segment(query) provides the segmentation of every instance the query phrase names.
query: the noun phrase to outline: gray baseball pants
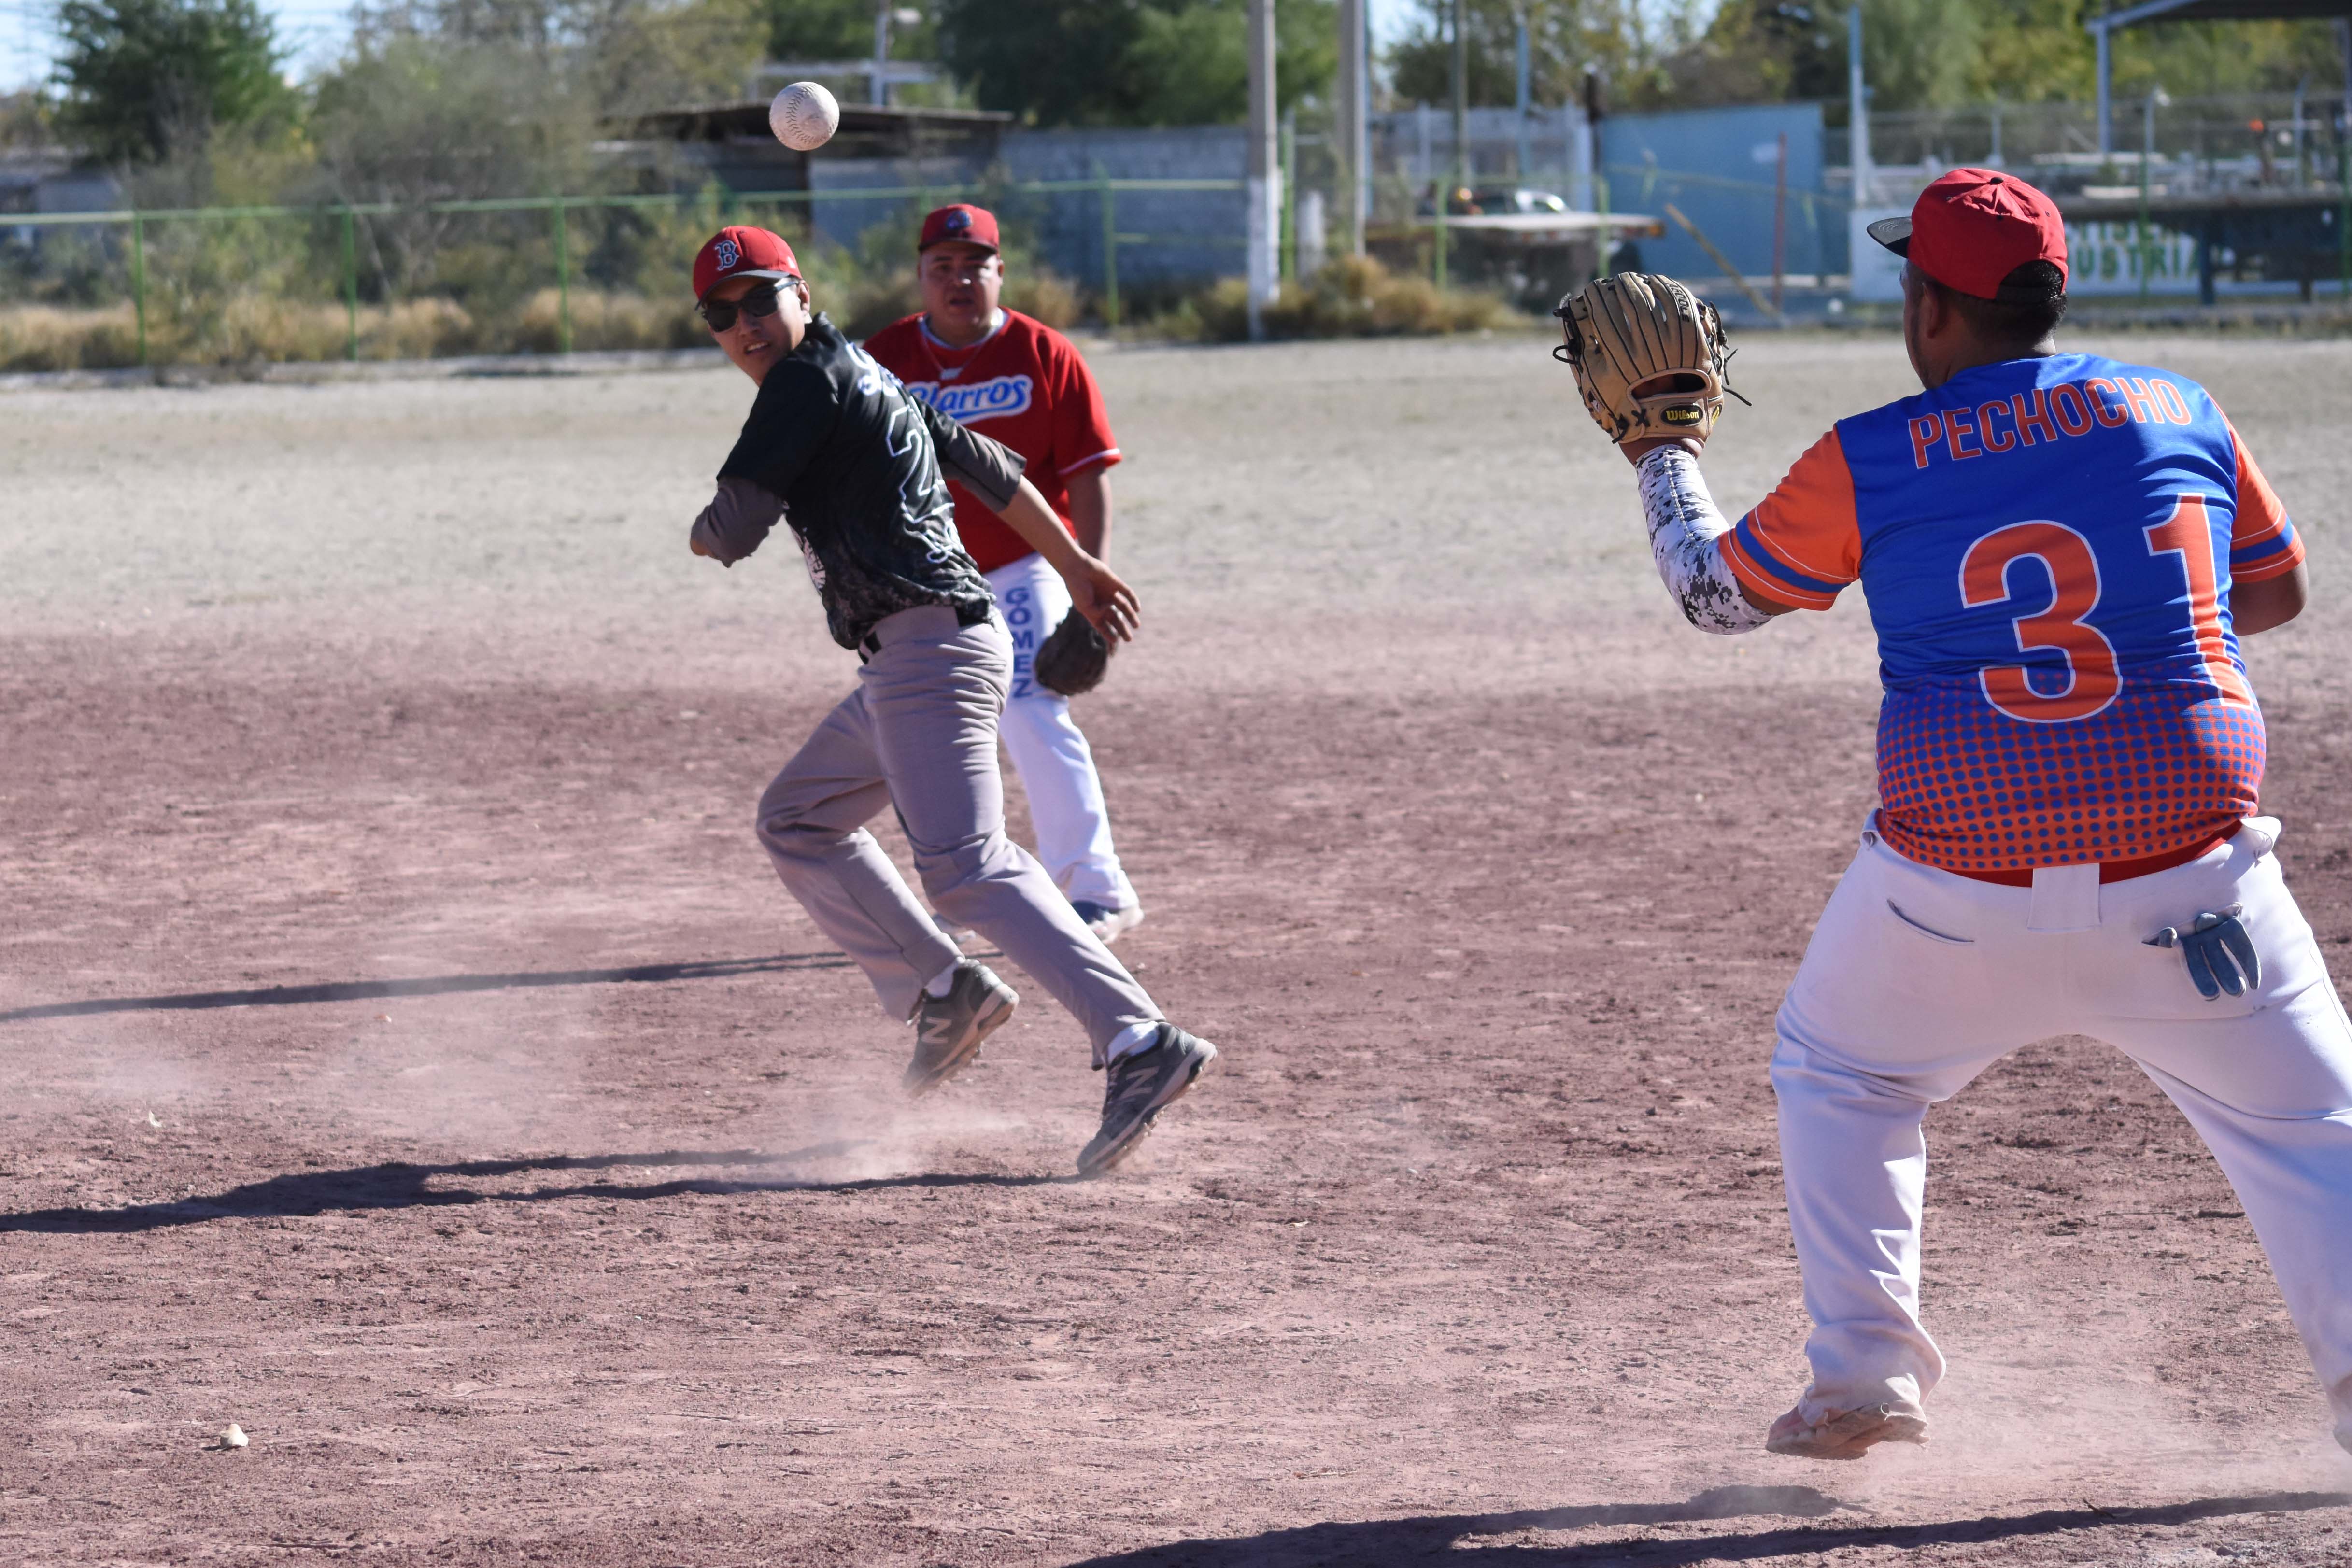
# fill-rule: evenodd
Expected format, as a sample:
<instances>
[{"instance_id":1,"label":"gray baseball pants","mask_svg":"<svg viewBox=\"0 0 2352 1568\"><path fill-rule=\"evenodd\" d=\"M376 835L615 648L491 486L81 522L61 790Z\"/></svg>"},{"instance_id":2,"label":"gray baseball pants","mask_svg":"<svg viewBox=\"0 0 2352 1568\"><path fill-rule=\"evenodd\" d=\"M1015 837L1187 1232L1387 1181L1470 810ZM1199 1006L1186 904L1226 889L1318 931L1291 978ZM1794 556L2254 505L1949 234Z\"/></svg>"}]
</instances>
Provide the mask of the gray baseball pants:
<instances>
[{"instance_id":1,"label":"gray baseball pants","mask_svg":"<svg viewBox=\"0 0 2352 1568\"><path fill-rule=\"evenodd\" d=\"M1012 644L1001 620L961 627L953 608L926 605L887 616L873 630L878 647L860 670L858 688L831 713L767 789L758 809L757 831L785 884L826 936L862 967L893 1018L910 1017L923 985L962 956L920 905L865 824L895 804L926 892L942 916L981 933L1048 990L1085 1027L1098 1067L1109 1042L1130 1027L1163 1019L1150 997L1078 917L1037 862L1006 837L996 730L1011 682Z\"/></svg>"}]
</instances>

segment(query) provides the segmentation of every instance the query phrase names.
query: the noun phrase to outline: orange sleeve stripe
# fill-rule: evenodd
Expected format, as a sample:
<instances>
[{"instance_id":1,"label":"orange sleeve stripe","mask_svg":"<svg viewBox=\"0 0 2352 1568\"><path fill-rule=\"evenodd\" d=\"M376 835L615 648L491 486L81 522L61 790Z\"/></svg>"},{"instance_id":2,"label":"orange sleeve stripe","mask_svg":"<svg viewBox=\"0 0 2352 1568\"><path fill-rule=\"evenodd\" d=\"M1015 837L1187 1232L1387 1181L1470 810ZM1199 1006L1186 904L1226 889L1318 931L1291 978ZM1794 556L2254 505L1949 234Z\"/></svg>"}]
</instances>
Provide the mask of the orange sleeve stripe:
<instances>
[{"instance_id":1,"label":"orange sleeve stripe","mask_svg":"<svg viewBox=\"0 0 2352 1568\"><path fill-rule=\"evenodd\" d=\"M1776 567L1808 581L1835 587L1853 582L1858 577L1860 543L1853 476L1834 427L1798 459L1782 481L1741 521L1741 543L1755 555L1754 564L1769 569Z\"/></svg>"},{"instance_id":2,"label":"orange sleeve stripe","mask_svg":"<svg viewBox=\"0 0 2352 1568\"><path fill-rule=\"evenodd\" d=\"M2294 550L2252 565L2231 565L2231 580L2233 586L2261 582L2286 575L2304 563L2305 556L2299 543Z\"/></svg>"},{"instance_id":3,"label":"orange sleeve stripe","mask_svg":"<svg viewBox=\"0 0 2352 1568\"><path fill-rule=\"evenodd\" d=\"M2229 429L2236 464L2236 507L2231 539L2233 549L2260 544L2288 528L2287 511L2225 414L2225 426Z\"/></svg>"},{"instance_id":4,"label":"orange sleeve stripe","mask_svg":"<svg viewBox=\"0 0 2352 1568\"><path fill-rule=\"evenodd\" d=\"M2249 549L2233 545L2230 559L2230 572L2232 582L2244 583L2257 582L2287 574L2305 561L2306 553L2302 539L2290 522L2282 521L2282 531Z\"/></svg>"},{"instance_id":5,"label":"orange sleeve stripe","mask_svg":"<svg viewBox=\"0 0 2352 1568\"><path fill-rule=\"evenodd\" d=\"M1722 534L1717 541L1726 566L1738 583L1759 598L1803 609L1825 611L1834 606L1835 589L1827 590L1803 585L1761 567L1745 547L1740 528Z\"/></svg>"}]
</instances>

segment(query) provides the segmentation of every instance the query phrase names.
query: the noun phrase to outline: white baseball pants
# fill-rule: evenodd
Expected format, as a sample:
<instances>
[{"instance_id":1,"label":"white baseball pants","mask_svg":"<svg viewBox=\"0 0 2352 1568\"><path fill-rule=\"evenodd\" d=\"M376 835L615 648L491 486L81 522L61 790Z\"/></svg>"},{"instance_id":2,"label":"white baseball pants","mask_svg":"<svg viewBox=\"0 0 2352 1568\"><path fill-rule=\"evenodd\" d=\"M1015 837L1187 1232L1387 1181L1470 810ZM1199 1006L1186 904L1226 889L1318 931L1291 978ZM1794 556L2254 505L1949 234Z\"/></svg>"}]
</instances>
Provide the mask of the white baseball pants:
<instances>
[{"instance_id":1,"label":"white baseball pants","mask_svg":"<svg viewBox=\"0 0 2352 1568\"><path fill-rule=\"evenodd\" d=\"M2030 891L1966 879L1904 858L1869 831L1823 914L1780 1013L1773 1065L1788 1202L1812 1331L1807 1347L1813 1380L1800 1406L1808 1418L1887 1400L1920 1400L1940 1379L1946 1364L1917 1317L1927 1112L2013 1049L2074 1032L2106 1040L2130 1055L2185 1113L2230 1178L2267 1254L2288 1308L2334 1406L2338 1440L2352 1448L2352 1028L2271 850L2280 824L2257 817L2224 846L2176 869L2101 886L2095 867L2044 868ZM2262 983L2242 997L2200 998L2178 950L2145 946L2146 937L2235 903L2261 958Z\"/></svg>"},{"instance_id":2,"label":"white baseball pants","mask_svg":"<svg viewBox=\"0 0 2352 1568\"><path fill-rule=\"evenodd\" d=\"M1001 724L1001 736L1029 800L1040 862L1067 898L1123 910L1139 902L1113 848L1107 807L1088 742L1071 716L1069 700L1037 685L1031 674L1033 653L1072 609L1068 592L1058 573L1034 552L986 574L1013 641L1014 658L1013 684Z\"/></svg>"}]
</instances>

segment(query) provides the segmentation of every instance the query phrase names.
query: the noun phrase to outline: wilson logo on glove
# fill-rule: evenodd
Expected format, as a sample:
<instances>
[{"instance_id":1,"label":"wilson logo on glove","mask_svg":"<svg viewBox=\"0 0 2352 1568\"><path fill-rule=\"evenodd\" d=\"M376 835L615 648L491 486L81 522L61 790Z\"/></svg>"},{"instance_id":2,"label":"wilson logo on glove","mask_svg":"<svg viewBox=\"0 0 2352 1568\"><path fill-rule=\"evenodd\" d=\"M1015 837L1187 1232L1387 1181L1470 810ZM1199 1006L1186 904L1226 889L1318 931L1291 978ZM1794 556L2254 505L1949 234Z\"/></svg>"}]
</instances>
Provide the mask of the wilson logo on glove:
<instances>
[{"instance_id":1,"label":"wilson logo on glove","mask_svg":"<svg viewBox=\"0 0 2352 1568\"><path fill-rule=\"evenodd\" d=\"M1668 434L1706 440L1722 412L1724 395L1739 396L1726 382L1730 350L1717 311L1675 279L1658 275L1624 273L1600 279L1563 298L1554 313L1563 323L1564 343L1552 353L1573 370L1589 413L1615 444Z\"/></svg>"}]
</instances>

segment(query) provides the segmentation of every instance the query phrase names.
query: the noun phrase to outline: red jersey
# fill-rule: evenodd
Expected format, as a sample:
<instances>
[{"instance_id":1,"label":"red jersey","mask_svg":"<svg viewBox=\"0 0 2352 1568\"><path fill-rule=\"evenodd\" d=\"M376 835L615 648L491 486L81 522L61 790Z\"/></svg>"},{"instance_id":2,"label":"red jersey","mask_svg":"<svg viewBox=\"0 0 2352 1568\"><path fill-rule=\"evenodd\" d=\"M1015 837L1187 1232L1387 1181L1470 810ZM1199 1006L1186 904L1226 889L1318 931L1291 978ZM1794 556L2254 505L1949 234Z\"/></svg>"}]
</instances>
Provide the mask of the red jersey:
<instances>
[{"instance_id":1,"label":"red jersey","mask_svg":"<svg viewBox=\"0 0 2352 1568\"><path fill-rule=\"evenodd\" d=\"M929 330L921 316L910 316L876 333L865 345L867 354L903 382L911 395L1011 448L1027 462L1026 476L1069 528L1066 480L1076 472L1121 461L1099 389L1075 345L1061 333L1016 311L1003 310L1000 324L982 341L961 349L944 343ZM1032 554L1030 545L962 486L953 486L956 524L965 548L984 573Z\"/></svg>"}]
</instances>

